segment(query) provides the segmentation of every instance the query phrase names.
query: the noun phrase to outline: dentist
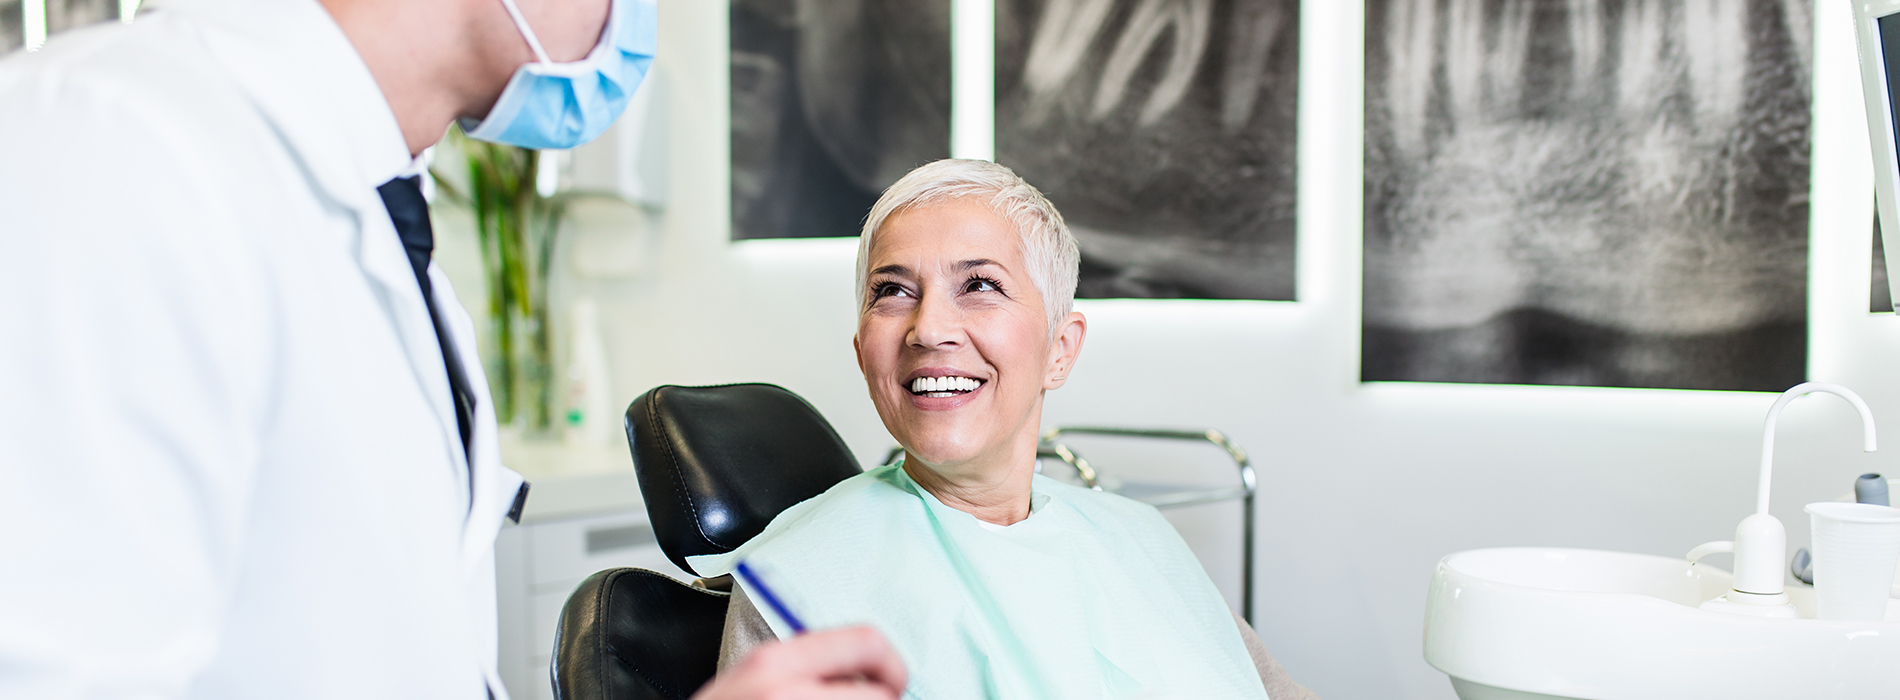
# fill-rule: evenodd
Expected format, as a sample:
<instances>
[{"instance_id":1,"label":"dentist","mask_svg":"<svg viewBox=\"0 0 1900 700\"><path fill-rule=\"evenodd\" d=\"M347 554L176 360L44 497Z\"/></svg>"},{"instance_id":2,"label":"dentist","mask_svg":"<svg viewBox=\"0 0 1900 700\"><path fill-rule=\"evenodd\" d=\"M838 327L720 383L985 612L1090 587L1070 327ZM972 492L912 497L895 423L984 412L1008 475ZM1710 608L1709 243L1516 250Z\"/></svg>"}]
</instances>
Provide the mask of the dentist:
<instances>
[{"instance_id":1,"label":"dentist","mask_svg":"<svg viewBox=\"0 0 1900 700\"><path fill-rule=\"evenodd\" d=\"M431 255L433 244L417 157L459 119L473 137L534 148L571 148L597 136L617 117L653 59L657 11L650 0L182 0L135 23L62 34L41 51L0 60L0 495L0 698L499 698L492 542L505 517L519 514L527 488L498 458L495 422L471 323ZM828 689L864 693L861 677L902 688L902 672L874 633L816 635L755 673L758 687Z\"/></svg>"}]
</instances>

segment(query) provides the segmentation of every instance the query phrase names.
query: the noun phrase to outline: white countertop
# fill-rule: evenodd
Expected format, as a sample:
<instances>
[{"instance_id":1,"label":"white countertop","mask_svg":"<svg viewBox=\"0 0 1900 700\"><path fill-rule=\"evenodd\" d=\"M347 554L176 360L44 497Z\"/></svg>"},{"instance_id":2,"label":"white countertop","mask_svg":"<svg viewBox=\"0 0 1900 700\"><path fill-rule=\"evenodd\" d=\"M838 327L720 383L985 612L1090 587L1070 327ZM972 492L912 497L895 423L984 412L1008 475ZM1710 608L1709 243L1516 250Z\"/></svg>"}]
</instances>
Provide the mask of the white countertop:
<instances>
[{"instance_id":1,"label":"white countertop","mask_svg":"<svg viewBox=\"0 0 1900 700\"><path fill-rule=\"evenodd\" d=\"M521 474L533 485L521 519L523 525L617 512L634 511L643 516L645 512L628 446L624 441L594 445L574 445L555 439L524 439L519 432L505 429L500 436L503 463Z\"/></svg>"}]
</instances>

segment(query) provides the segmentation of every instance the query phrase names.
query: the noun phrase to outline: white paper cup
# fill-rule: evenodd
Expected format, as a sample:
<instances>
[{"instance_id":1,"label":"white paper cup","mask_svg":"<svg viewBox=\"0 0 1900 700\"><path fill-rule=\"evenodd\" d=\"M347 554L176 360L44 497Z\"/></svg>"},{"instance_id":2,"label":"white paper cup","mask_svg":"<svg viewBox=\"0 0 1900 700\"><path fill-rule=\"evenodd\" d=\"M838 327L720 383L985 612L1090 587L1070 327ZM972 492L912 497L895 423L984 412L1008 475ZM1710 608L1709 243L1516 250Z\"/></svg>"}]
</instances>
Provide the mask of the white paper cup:
<instances>
[{"instance_id":1,"label":"white paper cup","mask_svg":"<svg viewBox=\"0 0 1900 700\"><path fill-rule=\"evenodd\" d=\"M1810 504L1805 508L1811 517L1814 552L1813 572L1818 619L1856 621L1883 621L1893 585L1896 565L1900 565L1900 508L1857 503L1824 502Z\"/></svg>"}]
</instances>

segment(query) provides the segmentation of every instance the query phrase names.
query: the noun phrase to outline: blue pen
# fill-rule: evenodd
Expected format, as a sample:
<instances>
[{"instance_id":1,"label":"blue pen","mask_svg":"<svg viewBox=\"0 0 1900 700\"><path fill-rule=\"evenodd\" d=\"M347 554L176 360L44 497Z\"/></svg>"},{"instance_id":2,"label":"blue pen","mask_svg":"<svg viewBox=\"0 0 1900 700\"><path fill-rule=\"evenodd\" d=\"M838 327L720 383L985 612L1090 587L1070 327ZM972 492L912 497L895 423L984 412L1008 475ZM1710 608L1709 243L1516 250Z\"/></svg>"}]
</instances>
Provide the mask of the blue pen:
<instances>
[{"instance_id":1,"label":"blue pen","mask_svg":"<svg viewBox=\"0 0 1900 700\"><path fill-rule=\"evenodd\" d=\"M736 572L748 589L756 593L792 630L795 635L803 634L807 631L804 625L784 604L745 562L740 562L736 568Z\"/></svg>"}]
</instances>

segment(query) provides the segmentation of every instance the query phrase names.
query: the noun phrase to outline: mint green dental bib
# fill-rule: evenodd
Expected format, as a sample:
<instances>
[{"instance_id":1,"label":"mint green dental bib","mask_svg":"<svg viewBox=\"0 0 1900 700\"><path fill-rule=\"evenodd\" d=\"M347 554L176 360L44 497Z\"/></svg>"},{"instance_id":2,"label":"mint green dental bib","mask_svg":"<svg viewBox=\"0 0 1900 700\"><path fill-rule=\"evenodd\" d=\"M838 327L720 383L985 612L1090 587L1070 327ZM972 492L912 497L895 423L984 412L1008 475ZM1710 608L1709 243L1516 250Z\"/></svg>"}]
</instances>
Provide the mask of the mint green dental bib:
<instances>
[{"instance_id":1,"label":"mint green dental bib","mask_svg":"<svg viewBox=\"0 0 1900 700\"><path fill-rule=\"evenodd\" d=\"M868 623L888 637L911 673L906 697L921 700L1005 699L1266 698L1265 691L1225 603L1181 538L1153 507L1035 476L1030 517L1005 529L987 529L971 515L943 505L894 464L863 473L781 513L761 534L732 553L691 558L693 567L708 577L728 573L742 559L750 564L797 617L813 630ZM789 628L753 593L752 598L778 637L789 637Z\"/></svg>"}]
</instances>

